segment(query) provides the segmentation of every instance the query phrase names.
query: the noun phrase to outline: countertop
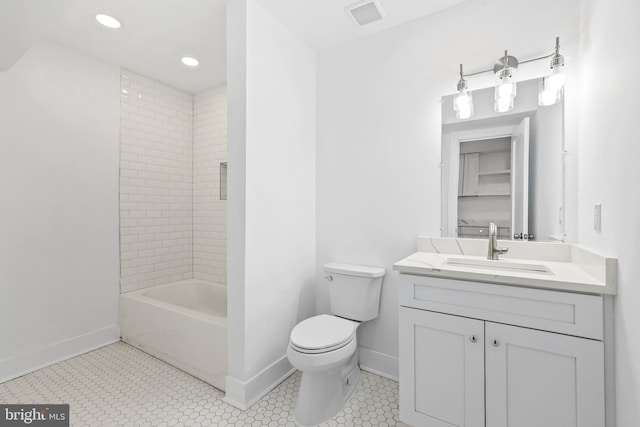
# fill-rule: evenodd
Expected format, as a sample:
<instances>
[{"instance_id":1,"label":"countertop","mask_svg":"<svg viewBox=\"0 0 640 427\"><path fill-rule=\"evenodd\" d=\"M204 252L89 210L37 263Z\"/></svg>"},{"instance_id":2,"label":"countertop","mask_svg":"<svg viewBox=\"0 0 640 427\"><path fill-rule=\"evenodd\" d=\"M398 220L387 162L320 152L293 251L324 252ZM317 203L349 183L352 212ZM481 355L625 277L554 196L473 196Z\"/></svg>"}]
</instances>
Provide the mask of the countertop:
<instances>
[{"instance_id":1,"label":"countertop","mask_svg":"<svg viewBox=\"0 0 640 427\"><path fill-rule=\"evenodd\" d=\"M549 272L503 271L489 267L446 264L449 259L476 261L485 262L488 240L421 237L418 240L418 251L395 263L393 267L399 273L500 284L505 285L595 294L604 294L615 295L617 291L617 259L597 253L589 249L574 244L509 241L499 241L498 246L509 247L510 254L500 255L500 259L507 263L516 263L526 265L544 266Z\"/></svg>"}]
</instances>

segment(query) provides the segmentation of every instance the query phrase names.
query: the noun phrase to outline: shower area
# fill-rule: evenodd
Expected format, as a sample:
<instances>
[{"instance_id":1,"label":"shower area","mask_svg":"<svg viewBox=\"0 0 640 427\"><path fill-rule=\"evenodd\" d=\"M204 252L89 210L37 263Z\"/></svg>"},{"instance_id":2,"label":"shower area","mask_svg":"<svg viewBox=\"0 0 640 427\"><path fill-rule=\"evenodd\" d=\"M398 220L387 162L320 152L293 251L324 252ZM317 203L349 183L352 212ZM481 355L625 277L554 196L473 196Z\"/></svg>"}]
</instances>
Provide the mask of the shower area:
<instances>
[{"instance_id":1,"label":"shower area","mask_svg":"<svg viewBox=\"0 0 640 427\"><path fill-rule=\"evenodd\" d=\"M194 95L123 69L121 73L120 187L120 252L121 270L120 323L122 340L223 390L227 367L226 255L226 173L227 168L226 87L222 85Z\"/></svg>"}]
</instances>

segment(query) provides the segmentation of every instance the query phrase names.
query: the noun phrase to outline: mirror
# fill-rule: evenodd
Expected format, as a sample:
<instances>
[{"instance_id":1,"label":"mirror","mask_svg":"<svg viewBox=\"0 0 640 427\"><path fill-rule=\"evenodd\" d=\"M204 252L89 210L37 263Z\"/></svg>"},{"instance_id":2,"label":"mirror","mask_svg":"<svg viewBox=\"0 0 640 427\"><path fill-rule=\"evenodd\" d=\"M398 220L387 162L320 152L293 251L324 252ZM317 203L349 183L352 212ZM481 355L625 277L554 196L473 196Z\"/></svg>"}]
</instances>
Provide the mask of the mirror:
<instances>
[{"instance_id":1,"label":"mirror","mask_svg":"<svg viewBox=\"0 0 640 427\"><path fill-rule=\"evenodd\" d=\"M475 115L470 119L462 120L455 117L453 106L453 94L442 98L442 235L446 237L487 238L490 221L497 224L499 239L521 239L543 241L564 241L564 190L565 186L564 141L564 101L547 107L537 106L539 78L518 83L514 110L507 113L494 113L494 87L473 91Z\"/></svg>"}]
</instances>

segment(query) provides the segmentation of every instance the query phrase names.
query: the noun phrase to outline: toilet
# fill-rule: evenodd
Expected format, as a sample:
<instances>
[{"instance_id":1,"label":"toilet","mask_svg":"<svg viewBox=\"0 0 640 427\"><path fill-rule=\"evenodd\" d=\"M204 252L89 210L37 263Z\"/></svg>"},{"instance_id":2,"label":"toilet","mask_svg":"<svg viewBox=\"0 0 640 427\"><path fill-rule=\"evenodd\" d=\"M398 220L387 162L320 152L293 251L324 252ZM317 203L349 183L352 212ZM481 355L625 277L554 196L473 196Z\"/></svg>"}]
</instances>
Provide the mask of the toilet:
<instances>
[{"instance_id":1,"label":"toilet","mask_svg":"<svg viewBox=\"0 0 640 427\"><path fill-rule=\"evenodd\" d=\"M297 399L295 414L296 421L302 426L313 426L330 419L342 409L357 386L360 376L356 331L361 322L372 320L378 316L382 280L385 274L384 268L331 262L323 266L328 283L331 315L323 314L306 319L295 326L291 332L287 355L291 364L303 373Z\"/></svg>"}]
</instances>

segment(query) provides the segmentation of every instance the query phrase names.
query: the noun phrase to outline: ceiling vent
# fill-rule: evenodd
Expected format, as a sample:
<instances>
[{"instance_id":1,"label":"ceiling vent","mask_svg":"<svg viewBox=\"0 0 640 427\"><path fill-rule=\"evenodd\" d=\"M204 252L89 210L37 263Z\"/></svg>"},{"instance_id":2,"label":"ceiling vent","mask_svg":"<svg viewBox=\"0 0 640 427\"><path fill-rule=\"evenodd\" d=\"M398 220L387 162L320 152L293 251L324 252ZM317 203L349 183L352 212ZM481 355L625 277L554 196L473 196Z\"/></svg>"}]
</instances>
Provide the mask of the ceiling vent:
<instances>
[{"instance_id":1,"label":"ceiling vent","mask_svg":"<svg viewBox=\"0 0 640 427\"><path fill-rule=\"evenodd\" d=\"M350 5L346 9L349 15L358 26L363 26L383 19L385 15L379 0L366 0Z\"/></svg>"}]
</instances>

